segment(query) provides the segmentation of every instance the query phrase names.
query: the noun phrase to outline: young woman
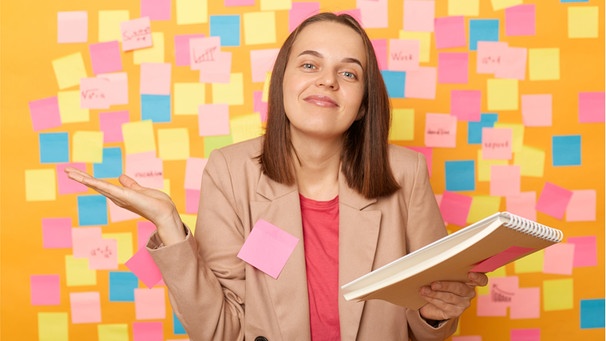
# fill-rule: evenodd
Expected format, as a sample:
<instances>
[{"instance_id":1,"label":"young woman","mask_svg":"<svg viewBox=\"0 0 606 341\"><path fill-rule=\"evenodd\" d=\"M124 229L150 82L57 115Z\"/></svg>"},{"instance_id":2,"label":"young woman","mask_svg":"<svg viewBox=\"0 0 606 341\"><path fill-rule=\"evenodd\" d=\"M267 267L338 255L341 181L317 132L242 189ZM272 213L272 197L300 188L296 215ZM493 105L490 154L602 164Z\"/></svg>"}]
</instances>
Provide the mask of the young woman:
<instances>
[{"instance_id":1,"label":"young woman","mask_svg":"<svg viewBox=\"0 0 606 341\"><path fill-rule=\"evenodd\" d=\"M118 204L148 219L158 227L147 245L162 273L175 311L192 340L443 340L454 332L459 317L475 295L475 285L487 285L485 274L470 273L468 283L439 281L421 290L428 303L417 311L397 306L384 301L348 302L339 294L340 286L372 270L445 235L446 231L429 180L423 155L387 143L390 118L389 100L370 40L360 25L350 16L321 13L306 20L287 38L275 62L271 80L267 129L263 137L225 147L211 153L203 174L200 203L195 234L184 226L172 201L162 192L141 187L125 174L119 178L121 186L116 186L74 169L67 169L69 177L98 191ZM236 257L258 220L263 220L300 239L276 279Z\"/></svg>"}]
</instances>

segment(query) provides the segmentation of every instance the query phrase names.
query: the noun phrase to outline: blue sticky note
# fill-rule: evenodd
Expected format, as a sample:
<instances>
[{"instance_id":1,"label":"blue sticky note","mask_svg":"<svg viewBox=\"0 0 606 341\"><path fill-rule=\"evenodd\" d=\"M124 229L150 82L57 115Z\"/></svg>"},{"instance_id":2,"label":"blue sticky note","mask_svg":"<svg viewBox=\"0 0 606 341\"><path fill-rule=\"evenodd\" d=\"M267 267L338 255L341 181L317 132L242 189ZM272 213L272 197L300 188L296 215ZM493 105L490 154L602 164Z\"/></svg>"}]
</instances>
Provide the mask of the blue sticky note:
<instances>
[{"instance_id":1,"label":"blue sticky note","mask_svg":"<svg viewBox=\"0 0 606 341\"><path fill-rule=\"evenodd\" d=\"M186 332L181 322L173 312L173 334L177 335L181 335L186 334Z\"/></svg>"},{"instance_id":2,"label":"blue sticky note","mask_svg":"<svg viewBox=\"0 0 606 341\"><path fill-rule=\"evenodd\" d=\"M79 226L94 226L107 225L108 221L107 208L107 199L102 195L85 195L81 196L78 196L77 200L78 204L78 212Z\"/></svg>"},{"instance_id":3,"label":"blue sticky note","mask_svg":"<svg viewBox=\"0 0 606 341\"><path fill-rule=\"evenodd\" d=\"M567 136L552 136L552 166L566 166L581 165L581 135L569 135Z\"/></svg>"},{"instance_id":4,"label":"blue sticky note","mask_svg":"<svg viewBox=\"0 0 606 341\"><path fill-rule=\"evenodd\" d=\"M137 287L138 289L138 278L132 272L128 272L110 271L109 276L109 301L124 302L134 302L134 292Z\"/></svg>"},{"instance_id":5,"label":"blue sticky note","mask_svg":"<svg viewBox=\"0 0 606 341\"><path fill-rule=\"evenodd\" d=\"M216 36L220 37L221 46L240 46L240 15L211 15L210 18L210 36Z\"/></svg>"},{"instance_id":6,"label":"blue sticky note","mask_svg":"<svg viewBox=\"0 0 606 341\"><path fill-rule=\"evenodd\" d=\"M121 148L117 147L111 148L103 148L103 159L102 163L97 163L93 164L93 173L95 177L100 178L115 178L119 177L122 173L122 153Z\"/></svg>"},{"instance_id":7,"label":"blue sticky note","mask_svg":"<svg viewBox=\"0 0 606 341\"><path fill-rule=\"evenodd\" d=\"M446 191L471 191L475 190L475 160L458 160L456 161L446 161L445 164L446 186Z\"/></svg>"},{"instance_id":8,"label":"blue sticky note","mask_svg":"<svg viewBox=\"0 0 606 341\"><path fill-rule=\"evenodd\" d=\"M469 24L469 50L477 50L477 41L492 41L494 42L499 41L499 20L495 19L470 19Z\"/></svg>"},{"instance_id":9,"label":"blue sticky note","mask_svg":"<svg viewBox=\"0 0 606 341\"><path fill-rule=\"evenodd\" d=\"M40 163L62 163L69 162L69 153L68 132L61 132L59 133L43 133L39 134Z\"/></svg>"},{"instance_id":10,"label":"blue sticky note","mask_svg":"<svg viewBox=\"0 0 606 341\"><path fill-rule=\"evenodd\" d=\"M585 299L580 301L580 329L599 328L605 328L605 299Z\"/></svg>"},{"instance_id":11,"label":"blue sticky note","mask_svg":"<svg viewBox=\"0 0 606 341\"><path fill-rule=\"evenodd\" d=\"M405 72L399 71L390 71L384 70L386 71L381 71L387 90L389 98L404 98L405 88L405 76L406 76Z\"/></svg>"},{"instance_id":12,"label":"blue sticky note","mask_svg":"<svg viewBox=\"0 0 606 341\"><path fill-rule=\"evenodd\" d=\"M479 122L474 122L472 121L468 122L468 136L467 140L468 144L481 144L482 140L482 128L493 128L498 119L498 115L493 113L483 113Z\"/></svg>"},{"instance_id":13,"label":"blue sticky note","mask_svg":"<svg viewBox=\"0 0 606 341\"><path fill-rule=\"evenodd\" d=\"M141 120L150 120L155 123L171 122L171 100L170 95L157 95L141 94L141 114L142 116Z\"/></svg>"}]
</instances>

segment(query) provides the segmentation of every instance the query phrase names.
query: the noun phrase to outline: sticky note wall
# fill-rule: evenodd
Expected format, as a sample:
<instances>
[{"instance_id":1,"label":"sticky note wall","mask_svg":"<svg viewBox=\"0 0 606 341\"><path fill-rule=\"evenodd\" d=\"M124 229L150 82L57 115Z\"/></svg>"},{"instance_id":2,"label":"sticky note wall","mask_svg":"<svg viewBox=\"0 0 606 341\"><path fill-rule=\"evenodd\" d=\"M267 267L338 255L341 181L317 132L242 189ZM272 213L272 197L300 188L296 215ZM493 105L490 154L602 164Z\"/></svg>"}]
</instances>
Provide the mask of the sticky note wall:
<instances>
[{"instance_id":1,"label":"sticky note wall","mask_svg":"<svg viewBox=\"0 0 606 341\"><path fill-rule=\"evenodd\" d=\"M489 285L480 289L450 341L513 340L604 340L604 2L595 0L356 0L340 1L228 0L220 1L162 0L86 1L67 0L38 2L16 1L2 3L1 118L1 287L2 324L0 339L54 341L77 340L126 341L185 340L189 339L169 304L167 290L144 245L155 227L64 176L64 168L71 165L114 183L122 172L131 175L143 185L169 192L188 226L194 226L202 170L211 150L262 134L267 114L267 92L270 71L282 41L307 15L321 11L347 12L357 18L370 34L392 103L391 142L422 152L428 160L431 182L448 230L452 232L498 210L505 210L564 230L564 242L492 272Z\"/></svg>"}]
</instances>

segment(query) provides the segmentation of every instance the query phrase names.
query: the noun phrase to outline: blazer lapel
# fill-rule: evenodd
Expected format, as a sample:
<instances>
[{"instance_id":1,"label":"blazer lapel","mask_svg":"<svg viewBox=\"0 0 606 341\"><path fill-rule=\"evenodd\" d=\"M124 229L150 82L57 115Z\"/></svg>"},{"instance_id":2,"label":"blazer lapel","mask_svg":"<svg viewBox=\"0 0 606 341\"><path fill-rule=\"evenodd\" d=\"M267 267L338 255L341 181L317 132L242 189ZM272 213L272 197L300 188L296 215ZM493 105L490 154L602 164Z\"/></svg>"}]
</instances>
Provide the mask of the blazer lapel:
<instances>
[{"instance_id":1,"label":"blazer lapel","mask_svg":"<svg viewBox=\"0 0 606 341\"><path fill-rule=\"evenodd\" d=\"M371 271L373 266L381 218L381 211L368 209L369 206L376 202L376 199L367 199L349 187L346 182L342 173L339 180L340 223L339 228L339 281L341 286ZM339 308L341 328L341 336L343 340L355 340L357 335L365 302L346 301L341 293L339 295Z\"/></svg>"}]
</instances>

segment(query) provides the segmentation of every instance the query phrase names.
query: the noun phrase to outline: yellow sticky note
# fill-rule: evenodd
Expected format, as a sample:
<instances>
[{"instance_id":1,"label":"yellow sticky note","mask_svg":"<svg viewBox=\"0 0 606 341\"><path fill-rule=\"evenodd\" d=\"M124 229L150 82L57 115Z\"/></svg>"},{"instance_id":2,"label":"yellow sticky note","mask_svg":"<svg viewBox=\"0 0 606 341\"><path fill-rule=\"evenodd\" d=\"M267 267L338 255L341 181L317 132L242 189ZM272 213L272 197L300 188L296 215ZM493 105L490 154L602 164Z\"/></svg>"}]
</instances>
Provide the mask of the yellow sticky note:
<instances>
[{"instance_id":1,"label":"yellow sticky note","mask_svg":"<svg viewBox=\"0 0 606 341\"><path fill-rule=\"evenodd\" d=\"M478 221L489 215L494 213L500 211L501 201L501 196L478 195L472 197L472 201L468 215L467 220L468 223L473 223Z\"/></svg>"},{"instance_id":2,"label":"yellow sticky note","mask_svg":"<svg viewBox=\"0 0 606 341\"><path fill-rule=\"evenodd\" d=\"M482 155L482 150L478 150L477 157L478 181L491 181L491 167L494 165L508 165L508 160L488 159L484 159Z\"/></svg>"},{"instance_id":3,"label":"yellow sticky note","mask_svg":"<svg viewBox=\"0 0 606 341\"><path fill-rule=\"evenodd\" d=\"M171 184L170 179L163 179L163 188L160 190L162 191L168 195L171 196Z\"/></svg>"},{"instance_id":4,"label":"yellow sticky note","mask_svg":"<svg viewBox=\"0 0 606 341\"><path fill-rule=\"evenodd\" d=\"M404 140L409 141L414 139L414 109L393 109L392 114L392 121L390 130L389 135L389 140Z\"/></svg>"},{"instance_id":5,"label":"yellow sticky note","mask_svg":"<svg viewBox=\"0 0 606 341\"><path fill-rule=\"evenodd\" d=\"M543 177L544 173L545 159L545 151L542 149L525 146L523 146L519 151L514 153L514 160L513 164L520 167L520 175L523 176L539 177Z\"/></svg>"},{"instance_id":6,"label":"yellow sticky note","mask_svg":"<svg viewBox=\"0 0 606 341\"><path fill-rule=\"evenodd\" d=\"M85 108L81 108L80 103L80 90L74 90L72 91L62 91L58 92L58 102L60 113L61 121L63 124L68 123L86 122L90 121L90 110Z\"/></svg>"},{"instance_id":7,"label":"yellow sticky note","mask_svg":"<svg viewBox=\"0 0 606 341\"><path fill-rule=\"evenodd\" d=\"M158 155L161 160L187 160L190 156L189 134L187 128L171 128L169 129L158 129Z\"/></svg>"},{"instance_id":8,"label":"yellow sticky note","mask_svg":"<svg viewBox=\"0 0 606 341\"><path fill-rule=\"evenodd\" d=\"M192 232L193 233L195 233L196 222L197 218L196 215L192 214L180 214L180 217L183 222Z\"/></svg>"},{"instance_id":9,"label":"yellow sticky note","mask_svg":"<svg viewBox=\"0 0 606 341\"><path fill-rule=\"evenodd\" d=\"M133 62L135 65L139 65L143 63L164 63L165 59L165 49L164 36L163 32L152 32L152 36L153 46L148 48L133 50Z\"/></svg>"},{"instance_id":10,"label":"yellow sticky note","mask_svg":"<svg viewBox=\"0 0 606 341\"><path fill-rule=\"evenodd\" d=\"M230 76L230 83L212 83L212 97L213 103L224 103L230 105L240 105L244 104L244 96L243 73L232 73Z\"/></svg>"},{"instance_id":11,"label":"yellow sticky note","mask_svg":"<svg viewBox=\"0 0 606 341\"><path fill-rule=\"evenodd\" d=\"M266 73L266 77L263 88L262 97L262 101L268 103L269 89L271 81L271 72Z\"/></svg>"},{"instance_id":12,"label":"yellow sticky note","mask_svg":"<svg viewBox=\"0 0 606 341\"><path fill-rule=\"evenodd\" d=\"M244 41L246 45L265 44L272 44L276 42L276 20L274 12L249 12L243 14L244 29Z\"/></svg>"},{"instance_id":13,"label":"yellow sticky note","mask_svg":"<svg viewBox=\"0 0 606 341\"><path fill-rule=\"evenodd\" d=\"M234 143L246 140L257 137L262 135L263 131L260 115L256 113L251 114L243 115L235 117L230 120L230 129L232 138Z\"/></svg>"},{"instance_id":14,"label":"yellow sticky note","mask_svg":"<svg viewBox=\"0 0 606 341\"><path fill-rule=\"evenodd\" d=\"M90 269L89 264L88 258L76 258L72 255L65 255L66 279L66 286L78 286L95 285L97 284L96 275L96 270Z\"/></svg>"},{"instance_id":15,"label":"yellow sticky note","mask_svg":"<svg viewBox=\"0 0 606 341\"><path fill-rule=\"evenodd\" d=\"M501 110L518 110L519 106L519 96L518 85L519 81L515 79L497 79L491 78L487 80L487 94L488 110L498 111Z\"/></svg>"},{"instance_id":16,"label":"yellow sticky note","mask_svg":"<svg viewBox=\"0 0 606 341\"><path fill-rule=\"evenodd\" d=\"M98 341L129 341L130 339L129 333L129 329L127 324L98 324L97 327Z\"/></svg>"},{"instance_id":17,"label":"yellow sticky note","mask_svg":"<svg viewBox=\"0 0 606 341\"><path fill-rule=\"evenodd\" d=\"M500 123L498 122L494 124L494 128L502 128L511 129L512 133L512 152L517 152L521 150L523 146L525 126L523 124L511 123Z\"/></svg>"},{"instance_id":18,"label":"yellow sticky note","mask_svg":"<svg viewBox=\"0 0 606 341\"><path fill-rule=\"evenodd\" d=\"M544 256L544 252L545 251L541 250L536 252L515 261L514 264L514 271L516 274L527 273L539 273L543 271Z\"/></svg>"},{"instance_id":19,"label":"yellow sticky note","mask_svg":"<svg viewBox=\"0 0 606 341\"><path fill-rule=\"evenodd\" d=\"M68 313L56 312L38 312L38 341L68 341L69 337L68 332L69 328L68 321Z\"/></svg>"},{"instance_id":20,"label":"yellow sticky note","mask_svg":"<svg viewBox=\"0 0 606 341\"><path fill-rule=\"evenodd\" d=\"M176 12L177 24L182 25L193 24L208 23L208 0L176 0Z\"/></svg>"},{"instance_id":21,"label":"yellow sticky note","mask_svg":"<svg viewBox=\"0 0 606 341\"><path fill-rule=\"evenodd\" d=\"M417 32L399 30L399 39L414 40L419 40L419 62L429 62L430 60L431 44L431 40L432 32Z\"/></svg>"},{"instance_id":22,"label":"yellow sticky note","mask_svg":"<svg viewBox=\"0 0 606 341\"><path fill-rule=\"evenodd\" d=\"M25 170L25 179L26 201L49 201L56 200L57 185L56 180L56 173L55 169L37 169L33 170Z\"/></svg>"},{"instance_id":23,"label":"yellow sticky note","mask_svg":"<svg viewBox=\"0 0 606 341\"><path fill-rule=\"evenodd\" d=\"M556 80L560 79L560 67L559 48L530 48L528 54L529 76L529 80Z\"/></svg>"},{"instance_id":24,"label":"yellow sticky note","mask_svg":"<svg viewBox=\"0 0 606 341\"><path fill-rule=\"evenodd\" d=\"M151 120L144 120L146 121L127 122L122 125L122 130L125 149L125 154L133 154L145 152L156 151L154 131L153 128L153 124Z\"/></svg>"},{"instance_id":25,"label":"yellow sticky note","mask_svg":"<svg viewBox=\"0 0 606 341\"><path fill-rule=\"evenodd\" d=\"M564 278L566 279L545 280L543 283L543 311L549 311L566 310L573 309L574 305L574 293L573 291L574 283L572 278Z\"/></svg>"},{"instance_id":26,"label":"yellow sticky note","mask_svg":"<svg viewBox=\"0 0 606 341\"><path fill-rule=\"evenodd\" d=\"M599 35L599 12L597 6L590 6L584 7L577 6L568 8L568 38L597 38Z\"/></svg>"},{"instance_id":27,"label":"yellow sticky note","mask_svg":"<svg viewBox=\"0 0 606 341\"><path fill-rule=\"evenodd\" d=\"M103 163L103 131L77 131L73 134L72 157L72 162L95 163Z\"/></svg>"},{"instance_id":28,"label":"yellow sticky note","mask_svg":"<svg viewBox=\"0 0 606 341\"><path fill-rule=\"evenodd\" d=\"M130 16L129 11L125 10L103 10L99 11L98 34L98 38L99 42L118 41L122 41L121 23L130 20Z\"/></svg>"},{"instance_id":29,"label":"yellow sticky note","mask_svg":"<svg viewBox=\"0 0 606 341\"><path fill-rule=\"evenodd\" d=\"M497 11L502 10L506 8L518 5L523 4L523 0L491 0L493 11Z\"/></svg>"},{"instance_id":30,"label":"yellow sticky note","mask_svg":"<svg viewBox=\"0 0 606 341\"><path fill-rule=\"evenodd\" d=\"M116 240L117 244L117 250L118 264L123 264L127 261L134 255L133 250L133 240L132 233L125 232L123 233L103 233L102 236L103 239L112 239Z\"/></svg>"},{"instance_id":31,"label":"yellow sticky note","mask_svg":"<svg viewBox=\"0 0 606 341\"><path fill-rule=\"evenodd\" d=\"M79 86L81 78L87 78L87 73L82 54L78 52L59 58L53 60L52 65L58 85L60 90L75 86Z\"/></svg>"},{"instance_id":32,"label":"yellow sticky note","mask_svg":"<svg viewBox=\"0 0 606 341\"><path fill-rule=\"evenodd\" d=\"M448 0L448 6L447 10L448 12L448 16L470 16L474 17L479 15L479 0Z\"/></svg>"},{"instance_id":33,"label":"yellow sticky note","mask_svg":"<svg viewBox=\"0 0 606 341\"><path fill-rule=\"evenodd\" d=\"M292 5L292 1L290 0L260 0L260 10L263 11L289 10L291 9Z\"/></svg>"},{"instance_id":34,"label":"yellow sticky note","mask_svg":"<svg viewBox=\"0 0 606 341\"><path fill-rule=\"evenodd\" d=\"M205 104L205 84L197 82L195 83L174 83L174 115L198 115L198 107L203 104Z\"/></svg>"}]
</instances>

